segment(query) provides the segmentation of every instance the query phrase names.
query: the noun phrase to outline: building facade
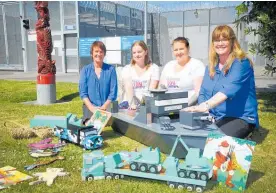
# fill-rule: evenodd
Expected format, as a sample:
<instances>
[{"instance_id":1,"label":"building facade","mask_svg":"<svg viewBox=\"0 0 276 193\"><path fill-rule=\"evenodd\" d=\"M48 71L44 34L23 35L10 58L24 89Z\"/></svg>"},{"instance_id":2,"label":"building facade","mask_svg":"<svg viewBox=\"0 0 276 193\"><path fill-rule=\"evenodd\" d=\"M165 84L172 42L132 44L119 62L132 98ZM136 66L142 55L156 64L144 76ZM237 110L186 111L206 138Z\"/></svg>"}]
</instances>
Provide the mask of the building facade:
<instances>
[{"instance_id":1,"label":"building facade","mask_svg":"<svg viewBox=\"0 0 276 193\"><path fill-rule=\"evenodd\" d=\"M91 62L90 56L82 54L83 44L80 43L93 38L102 38L106 41L112 40L116 44L122 44L114 48L110 48L109 53L109 60L114 58L114 64L118 66L123 66L129 63L131 55L129 47L125 46L123 40L127 40L144 37L145 20L144 7L123 5L122 3L114 2L86 1L65 1L61 2L57 1L50 1L48 6L50 13L50 22L52 35L53 47L52 57L56 62L57 72L74 72L78 73L82 66ZM254 36L245 36L243 32L243 26L237 27L233 24L237 16L235 10L235 6L217 7L207 8L201 5L198 9L191 7L191 10L175 11L148 8L146 18L147 22L146 26L147 42L150 50L150 54L153 62L160 66L164 65L173 58L171 47L172 40L179 36L184 36L189 39L191 47L191 56L199 59L207 65L208 63L208 50L210 43L211 32L217 25L226 24L232 26L243 48L248 51L248 45L257 41L259 39ZM0 5L0 70L19 70L27 72L32 71L37 71L37 60L35 24L37 19L37 14L34 6L34 2L2 2ZM257 56L251 56L256 65L264 65L264 58ZM24 30L22 20L29 19L30 23L30 30ZM141 6L145 2L140 2Z\"/></svg>"}]
</instances>

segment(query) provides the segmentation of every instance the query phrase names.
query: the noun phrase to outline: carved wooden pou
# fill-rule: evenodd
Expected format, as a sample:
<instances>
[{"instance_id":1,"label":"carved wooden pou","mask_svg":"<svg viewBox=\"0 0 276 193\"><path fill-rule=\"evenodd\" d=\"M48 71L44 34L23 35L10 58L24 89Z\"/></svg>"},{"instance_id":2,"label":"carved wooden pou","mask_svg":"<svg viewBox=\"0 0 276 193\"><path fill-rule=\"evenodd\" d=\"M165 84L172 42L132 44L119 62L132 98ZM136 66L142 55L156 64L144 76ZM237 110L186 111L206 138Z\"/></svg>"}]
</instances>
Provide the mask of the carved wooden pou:
<instances>
[{"instance_id":1,"label":"carved wooden pou","mask_svg":"<svg viewBox=\"0 0 276 193\"><path fill-rule=\"evenodd\" d=\"M48 7L48 2L46 1L35 1L35 8L38 14L38 20L35 27L37 36L37 42L38 62L38 73L41 74L56 74L56 71L55 60L52 60L51 54L53 49L51 32L50 27L49 21L50 19Z\"/></svg>"}]
</instances>

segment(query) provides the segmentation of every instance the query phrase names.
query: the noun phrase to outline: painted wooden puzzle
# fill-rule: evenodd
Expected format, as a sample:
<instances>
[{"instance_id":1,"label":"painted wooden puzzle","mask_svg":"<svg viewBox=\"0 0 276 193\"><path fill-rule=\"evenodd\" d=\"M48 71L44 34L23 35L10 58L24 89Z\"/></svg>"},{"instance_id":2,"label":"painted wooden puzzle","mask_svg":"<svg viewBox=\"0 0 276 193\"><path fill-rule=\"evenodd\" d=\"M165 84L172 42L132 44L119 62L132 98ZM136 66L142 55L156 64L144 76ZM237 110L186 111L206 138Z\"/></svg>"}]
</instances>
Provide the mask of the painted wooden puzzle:
<instances>
[{"instance_id":1,"label":"painted wooden puzzle","mask_svg":"<svg viewBox=\"0 0 276 193\"><path fill-rule=\"evenodd\" d=\"M247 179L251 164L253 154L256 143L252 141L236 138L219 134L209 133L204 150L203 156L207 158L213 165L213 179L218 181L220 185L226 186L232 189L241 191L245 190L246 186Z\"/></svg>"},{"instance_id":2,"label":"painted wooden puzzle","mask_svg":"<svg viewBox=\"0 0 276 193\"><path fill-rule=\"evenodd\" d=\"M14 185L25 180L31 179L32 177L20 172L16 170L16 168L10 166L6 166L1 168L0 169L0 190L9 187L10 185Z\"/></svg>"},{"instance_id":3,"label":"painted wooden puzzle","mask_svg":"<svg viewBox=\"0 0 276 193\"><path fill-rule=\"evenodd\" d=\"M94 127L98 130L98 135L100 135L102 131L107 124L111 116L111 113L109 112L98 109L97 109L91 118L90 121Z\"/></svg>"}]
</instances>

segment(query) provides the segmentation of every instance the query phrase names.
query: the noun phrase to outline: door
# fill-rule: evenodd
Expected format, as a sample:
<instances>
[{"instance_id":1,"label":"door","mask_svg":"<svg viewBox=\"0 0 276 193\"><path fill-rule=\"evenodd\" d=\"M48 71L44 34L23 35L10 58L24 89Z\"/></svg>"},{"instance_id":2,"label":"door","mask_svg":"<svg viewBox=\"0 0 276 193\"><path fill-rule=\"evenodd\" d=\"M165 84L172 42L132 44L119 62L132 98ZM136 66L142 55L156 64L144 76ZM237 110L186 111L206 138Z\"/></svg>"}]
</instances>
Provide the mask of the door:
<instances>
[{"instance_id":1,"label":"door","mask_svg":"<svg viewBox=\"0 0 276 193\"><path fill-rule=\"evenodd\" d=\"M73 33L75 34L64 34L65 53L65 60L66 72L77 72L79 71L78 62L77 47L78 49L77 38L77 33Z\"/></svg>"},{"instance_id":2,"label":"door","mask_svg":"<svg viewBox=\"0 0 276 193\"><path fill-rule=\"evenodd\" d=\"M17 3L12 3L8 4L0 5L0 69L21 70L23 70L23 62L21 28L21 21L20 17L19 4Z\"/></svg>"}]
</instances>

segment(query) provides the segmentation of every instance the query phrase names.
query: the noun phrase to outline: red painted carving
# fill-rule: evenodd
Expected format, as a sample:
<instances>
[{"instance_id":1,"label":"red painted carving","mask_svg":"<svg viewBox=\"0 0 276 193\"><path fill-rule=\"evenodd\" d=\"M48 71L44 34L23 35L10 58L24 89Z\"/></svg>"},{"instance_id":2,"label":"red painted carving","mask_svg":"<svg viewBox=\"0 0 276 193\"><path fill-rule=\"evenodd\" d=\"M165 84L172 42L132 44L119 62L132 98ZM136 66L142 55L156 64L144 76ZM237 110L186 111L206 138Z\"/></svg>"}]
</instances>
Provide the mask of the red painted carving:
<instances>
[{"instance_id":1,"label":"red painted carving","mask_svg":"<svg viewBox=\"0 0 276 193\"><path fill-rule=\"evenodd\" d=\"M43 74L54 74L56 73L55 60L52 60L51 54L53 49L51 32L50 27L49 21L50 19L48 7L48 2L46 1L35 1L35 8L38 14L38 20L35 27L37 36L37 42L38 62L38 73Z\"/></svg>"}]
</instances>

